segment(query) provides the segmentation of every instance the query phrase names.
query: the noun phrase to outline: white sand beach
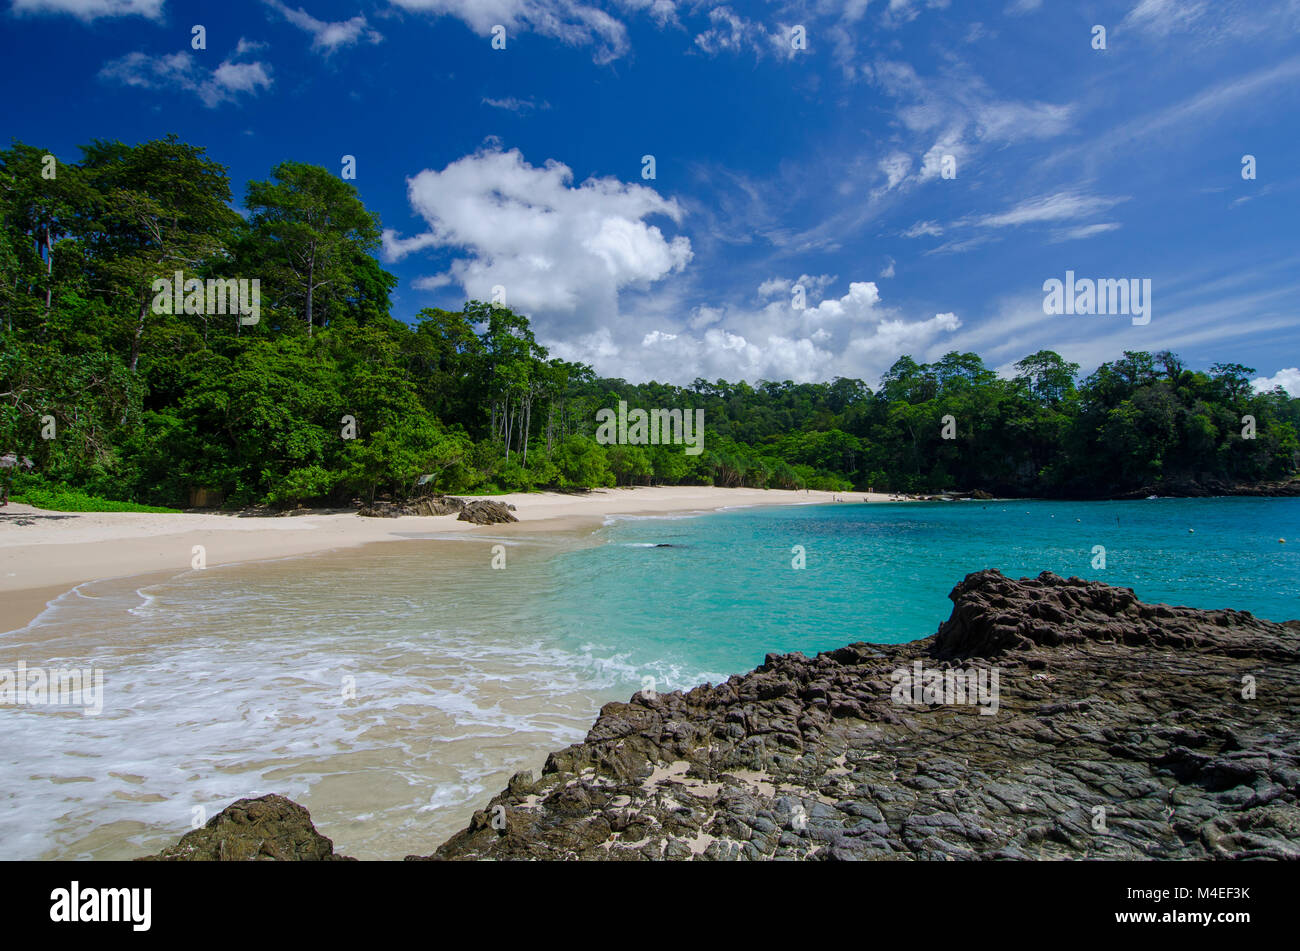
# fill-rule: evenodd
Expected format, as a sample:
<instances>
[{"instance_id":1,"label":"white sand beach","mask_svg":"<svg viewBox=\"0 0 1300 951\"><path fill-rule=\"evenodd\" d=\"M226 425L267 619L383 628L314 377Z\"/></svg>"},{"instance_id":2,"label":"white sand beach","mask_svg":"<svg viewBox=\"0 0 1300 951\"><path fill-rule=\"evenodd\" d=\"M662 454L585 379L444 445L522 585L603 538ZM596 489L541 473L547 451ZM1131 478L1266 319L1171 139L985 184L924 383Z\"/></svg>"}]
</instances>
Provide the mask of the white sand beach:
<instances>
[{"instance_id":1,"label":"white sand beach","mask_svg":"<svg viewBox=\"0 0 1300 951\"><path fill-rule=\"evenodd\" d=\"M244 517L213 513L59 513L15 503L0 509L0 632L27 625L50 601L85 581L190 570L195 546L203 546L207 567L303 555L409 537L413 533L473 532L478 528L451 515L434 517L364 518L353 513L311 514L286 517ZM519 524L488 526L489 532L568 530L588 524L595 528L608 516L668 514L743 506L883 502L897 498L883 493L842 493L691 486L606 488L582 494L518 493L490 497L515 506Z\"/></svg>"}]
</instances>

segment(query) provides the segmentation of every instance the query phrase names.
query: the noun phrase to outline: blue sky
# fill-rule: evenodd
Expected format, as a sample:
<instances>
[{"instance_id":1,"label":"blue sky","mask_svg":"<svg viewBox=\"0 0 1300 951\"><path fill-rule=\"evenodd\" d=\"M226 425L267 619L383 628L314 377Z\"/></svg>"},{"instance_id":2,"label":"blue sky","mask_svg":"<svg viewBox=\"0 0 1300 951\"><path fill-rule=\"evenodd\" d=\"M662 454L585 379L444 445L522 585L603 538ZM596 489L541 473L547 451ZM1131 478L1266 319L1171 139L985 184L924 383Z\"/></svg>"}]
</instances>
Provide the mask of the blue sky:
<instances>
[{"instance_id":1,"label":"blue sky","mask_svg":"<svg viewBox=\"0 0 1300 951\"><path fill-rule=\"evenodd\" d=\"M1088 370L1128 349L1174 349L1194 367L1241 361L1300 395L1300 194L1300 0L801 0L720 4L709 0L227 0L2 0L0 51L6 134L75 161L79 145L96 137L138 141L174 131L230 167L236 194L285 158L341 169L342 155L356 156L358 190L386 228L381 261L399 277L396 317L505 289L505 302L528 314L551 352L633 380L877 378L902 352L930 361L950 350L974 350L1000 370L1039 348L1054 348ZM1152 320L1043 314L1044 281L1077 277L1151 279ZM206 50L191 49L192 25L206 27ZM1242 178L1243 155L1255 156L1256 179ZM505 49L492 48L493 26L505 27ZM1094 49L1095 26L1106 27L1106 49ZM643 178L644 155L655 156L655 178Z\"/></svg>"}]
</instances>

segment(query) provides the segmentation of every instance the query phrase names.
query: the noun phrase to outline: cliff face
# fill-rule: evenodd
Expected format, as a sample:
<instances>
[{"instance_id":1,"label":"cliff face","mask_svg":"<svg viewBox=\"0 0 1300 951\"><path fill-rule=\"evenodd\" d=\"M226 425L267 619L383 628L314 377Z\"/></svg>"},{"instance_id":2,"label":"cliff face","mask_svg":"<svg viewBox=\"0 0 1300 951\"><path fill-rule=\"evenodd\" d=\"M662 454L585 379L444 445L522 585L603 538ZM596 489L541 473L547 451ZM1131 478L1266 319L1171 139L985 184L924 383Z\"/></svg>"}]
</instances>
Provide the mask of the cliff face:
<instances>
[{"instance_id":1,"label":"cliff face","mask_svg":"<svg viewBox=\"0 0 1300 951\"><path fill-rule=\"evenodd\" d=\"M814 657L769 655L762 667L719 685L606 705L585 741L550 755L539 778L523 772L428 859L653 859L1300 858L1300 622L1269 623L1237 611L1206 611L1140 603L1131 590L1051 575L1016 581L987 570L970 575L952 591L953 613L933 637L904 645L855 644ZM239 802L159 858L335 858L300 807L274 796Z\"/></svg>"},{"instance_id":2,"label":"cliff face","mask_svg":"<svg viewBox=\"0 0 1300 951\"><path fill-rule=\"evenodd\" d=\"M551 755L539 777L519 773L465 829L436 850L431 859L651 859L1300 858L1300 625L1268 623L1236 611L1204 611L1140 603L1130 590L1050 575L1016 581L988 570L970 575L952 591L953 614L930 639L899 646L856 644L815 657L769 655L762 667L720 685L606 705L585 741Z\"/></svg>"}]
</instances>

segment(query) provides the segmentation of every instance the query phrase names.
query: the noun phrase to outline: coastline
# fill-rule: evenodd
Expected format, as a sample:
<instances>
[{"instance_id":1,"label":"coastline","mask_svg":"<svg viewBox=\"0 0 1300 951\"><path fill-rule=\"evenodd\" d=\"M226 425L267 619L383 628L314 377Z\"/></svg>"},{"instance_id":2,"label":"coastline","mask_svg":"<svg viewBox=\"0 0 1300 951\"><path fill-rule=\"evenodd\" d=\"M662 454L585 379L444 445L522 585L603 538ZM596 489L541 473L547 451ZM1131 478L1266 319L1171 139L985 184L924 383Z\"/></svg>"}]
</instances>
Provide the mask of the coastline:
<instances>
[{"instance_id":1,"label":"coastline","mask_svg":"<svg viewBox=\"0 0 1300 951\"><path fill-rule=\"evenodd\" d=\"M475 532L481 528L450 515L365 518L350 512L258 517L211 513L76 513L50 512L13 502L0 511L0 633L22 628L38 617L51 601L86 582L190 570L196 545L203 546L207 567L314 554L437 533ZM852 493L694 486L602 488L584 494L522 493L482 497L514 505L519 522L484 526L490 533L570 530L589 526L594 530L608 517L627 515L663 515L754 506L767 506L897 501L888 493Z\"/></svg>"}]
</instances>

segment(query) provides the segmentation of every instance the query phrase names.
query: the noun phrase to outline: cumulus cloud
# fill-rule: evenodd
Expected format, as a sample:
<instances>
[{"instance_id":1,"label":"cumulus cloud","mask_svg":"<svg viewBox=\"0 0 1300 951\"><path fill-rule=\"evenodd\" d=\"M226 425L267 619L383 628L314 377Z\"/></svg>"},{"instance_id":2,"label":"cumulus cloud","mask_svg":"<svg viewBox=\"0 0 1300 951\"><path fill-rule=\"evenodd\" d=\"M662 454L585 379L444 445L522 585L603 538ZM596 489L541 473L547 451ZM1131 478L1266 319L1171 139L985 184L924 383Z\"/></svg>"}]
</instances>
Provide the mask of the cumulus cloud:
<instances>
[{"instance_id":1,"label":"cumulus cloud","mask_svg":"<svg viewBox=\"0 0 1300 951\"><path fill-rule=\"evenodd\" d=\"M237 62L238 57L261 48L262 44L249 43L241 38L236 50L217 67L209 71L187 50L161 56L134 52L105 64L99 74L102 79L141 89L178 89L196 94L206 107L212 108L224 102L235 101L240 94L255 95L273 84L269 66L259 61Z\"/></svg>"},{"instance_id":2,"label":"cumulus cloud","mask_svg":"<svg viewBox=\"0 0 1300 951\"><path fill-rule=\"evenodd\" d=\"M470 298L489 300L493 286L505 287L507 304L537 318L542 326L562 316L571 331L591 331L599 321L617 320L619 291L627 287L646 286L684 268L693 255L686 236L668 237L647 218L662 217L678 225L685 214L676 202L643 185L622 183L612 178L590 179L574 187L570 168L552 159L540 168L528 164L518 150L486 149L449 164L443 171L424 170L407 182L411 206L427 223L428 231L404 239L391 229L384 232L384 253L392 261L424 249L441 247L459 254L448 271Z\"/></svg>"},{"instance_id":3,"label":"cumulus cloud","mask_svg":"<svg viewBox=\"0 0 1300 951\"><path fill-rule=\"evenodd\" d=\"M160 19L165 0L13 0L11 9L16 15L31 14L64 14L74 16L86 22L90 22L98 18L137 15L152 19Z\"/></svg>"},{"instance_id":4,"label":"cumulus cloud","mask_svg":"<svg viewBox=\"0 0 1300 951\"><path fill-rule=\"evenodd\" d=\"M331 22L322 21L310 15L301 7L294 9L279 0L265 0L268 6L280 13L287 21L312 36L312 49L323 53L327 56L338 50L355 44L364 39L370 43L382 42L382 35L368 26L365 16L357 15L345 21Z\"/></svg>"},{"instance_id":5,"label":"cumulus cloud","mask_svg":"<svg viewBox=\"0 0 1300 951\"><path fill-rule=\"evenodd\" d=\"M765 281L759 285L757 292L759 300L766 300L776 297L790 297L796 285L803 288L805 300L815 303L821 300L826 290L836 279L835 275L824 274L815 276L803 274L796 279L774 277Z\"/></svg>"},{"instance_id":6,"label":"cumulus cloud","mask_svg":"<svg viewBox=\"0 0 1300 951\"><path fill-rule=\"evenodd\" d=\"M903 352L925 357L932 349L942 350L945 339L961 326L961 321L952 313L937 314L925 319L913 319L883 305L875 282L851 282L847 292L800 310L780 291L793 282L776 278L762 286L780 295L756 308L730 304L697 307L686 326L665 326L624 339L617 331L600 339L604 352L598 355L579 346L567 348L567 358L599 363L602 371L640 380L652 379L686 384L696 378L793 380L799 382L829 379L840 374L875 381Z\"/></svg>"},{"instance_id":7,"label":"cumulus cloud","mask_svg":"<svg viewBox=\"0 0 1300 951\"><path fill-rule=\"evenodd\" d=\"M1280 370L1271 377L1262 377L1252 380L1252 385L1257 392L1266 392L1271 390L1275 387L1281 387L1293 397L1300 397L1300 368L1293 367Z\"/></svg>"}]
</instances>

